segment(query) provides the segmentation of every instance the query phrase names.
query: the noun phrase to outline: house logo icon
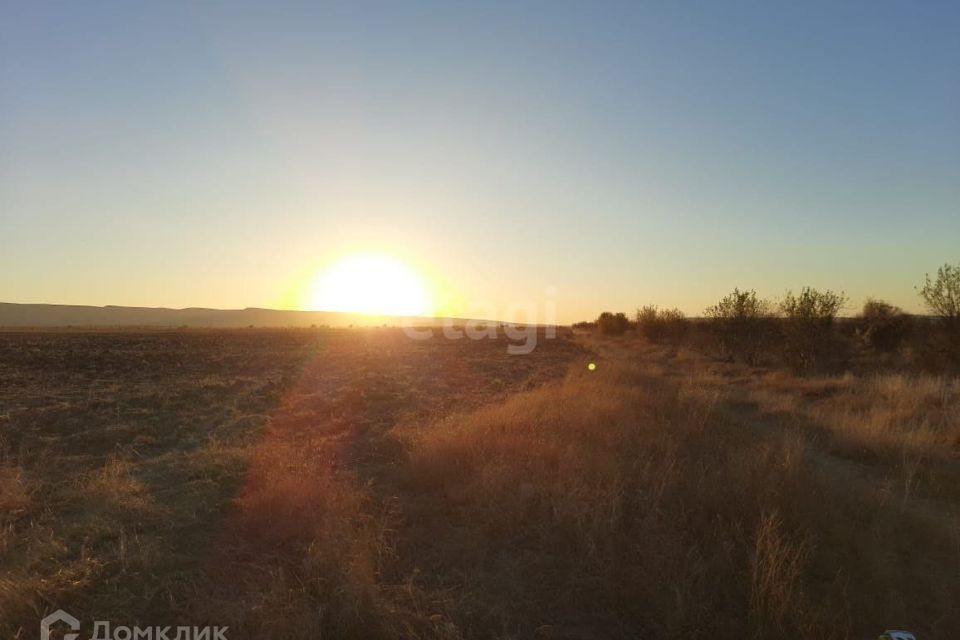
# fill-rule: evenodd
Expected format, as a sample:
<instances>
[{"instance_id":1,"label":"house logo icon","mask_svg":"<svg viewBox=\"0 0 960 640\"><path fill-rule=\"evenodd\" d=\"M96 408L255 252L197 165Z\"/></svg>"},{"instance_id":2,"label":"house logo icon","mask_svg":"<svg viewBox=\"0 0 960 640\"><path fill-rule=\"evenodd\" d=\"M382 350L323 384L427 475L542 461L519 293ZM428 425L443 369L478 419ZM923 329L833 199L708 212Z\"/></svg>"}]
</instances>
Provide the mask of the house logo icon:
<instances>
[{"instance_id":1,"label":"house logo icon","mask_svg":"<svg viewBox=\"0 0 960 640\"><path fill-rule=\"evenodd\" d=\"M71 631L79 631L80 625L79 620L71 615L62 610L58 610L41 619L40 628L40 640L50 640L51 627L58 622L65 623ZM78 633L64 633L62 637L65 640L76 640Z\"/></svg>"}]
</instances>

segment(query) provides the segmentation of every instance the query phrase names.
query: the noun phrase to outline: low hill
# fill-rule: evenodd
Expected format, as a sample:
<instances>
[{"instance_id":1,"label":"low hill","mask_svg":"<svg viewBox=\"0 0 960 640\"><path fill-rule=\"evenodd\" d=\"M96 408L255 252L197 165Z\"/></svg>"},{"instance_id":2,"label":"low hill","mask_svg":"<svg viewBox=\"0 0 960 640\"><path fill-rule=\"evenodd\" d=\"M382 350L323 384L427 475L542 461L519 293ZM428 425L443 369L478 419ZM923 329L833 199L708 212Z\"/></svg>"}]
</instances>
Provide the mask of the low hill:
<instances>
[{"instance_id":1,"label":"low hill","mask_svg":"<svg viewBox=\"0 0 960 640\"><path fill-rule=\"evenodd\" d=\"M193 327L290 327L370 325L415 323L419 324L433 324L441 322L436 318L415 318L395 316L369 316L343 312L280 310L257 308L229 310L206 308L186 308L182 309L116 306L102 306L0 303L0 327L115 327L119 326L172 327L188 326Z\"/></svg>"}]
</instances>

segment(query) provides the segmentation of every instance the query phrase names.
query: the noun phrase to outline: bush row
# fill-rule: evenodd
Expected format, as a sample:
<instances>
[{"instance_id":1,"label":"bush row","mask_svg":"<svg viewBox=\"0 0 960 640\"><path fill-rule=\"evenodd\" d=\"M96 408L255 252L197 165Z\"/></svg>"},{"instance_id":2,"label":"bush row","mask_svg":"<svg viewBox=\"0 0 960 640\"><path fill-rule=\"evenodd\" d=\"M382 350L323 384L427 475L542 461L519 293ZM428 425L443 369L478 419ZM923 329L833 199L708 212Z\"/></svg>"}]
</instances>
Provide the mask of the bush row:
<instances>
[{"instance_id":1,"label":"bush row","mask_svg":"<svg viewBox=\"0 0 960 640\"><path fill-rule=\"evenodd\" d=\"M918 293L931 315L927 317L913 317L898 307L882 300L868 299L858 315L838 322L838 317L848 300L843 293L804 287L797 295L790 291L777 303L758 297L754 290L736 289L705 310L703 318L690 321L679 309L663 309L650 305L638 309L634 323L623 313L603 312L594 325L603 335L620 335L633 328L651 342L676 344L695 334L698 344L715 352L718 357L754 364L773 355L799 371L840 364L856 345L887 357L900 351L911 340L928 365L960 367L960 265L944 264L934 277L927 276Z\"/></svg>"}]
</instances>

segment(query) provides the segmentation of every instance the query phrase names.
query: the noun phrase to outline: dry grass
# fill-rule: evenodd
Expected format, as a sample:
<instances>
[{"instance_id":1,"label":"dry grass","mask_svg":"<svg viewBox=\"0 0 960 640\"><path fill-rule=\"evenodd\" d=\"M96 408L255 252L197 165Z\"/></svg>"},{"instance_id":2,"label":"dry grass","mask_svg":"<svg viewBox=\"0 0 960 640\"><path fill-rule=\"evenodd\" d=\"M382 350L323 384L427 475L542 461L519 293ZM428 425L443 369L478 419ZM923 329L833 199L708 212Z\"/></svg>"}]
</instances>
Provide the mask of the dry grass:
<instances>
[{"instance_id":1,"label":"dry grass","mask_svg":"<svg viewBox=\"0 0 960 640\"><path fill-rule=\"evenodd\" d=\"M65 384L54 402L43 400L62 361L43 350L77 347L76 338L34 337L32 361L0 369L13 390L0 394L5 457L0 475L0 507L6 536L0 562L0 631L29 638L41 613L63 606L87 619L228 625L233 638L696 638L871 637L885 628L912 628L925 638L951 638L960 626L960 521L938 487L948 484L955 461L957 386L951 379L842 376L811 378L716 362L682 348L653 348L626 337L585 343L589 353L563 339L523 357L507 357L502 344L465 342L412 343L394 331L206 335L201 342L186 340L182 358L160 350L152 362L135 340L122 355L93 366L79 384ZM904 452L922 452L929 469L923 481L902 482ZM96 336L91 358L130 337ZM138 375L104 377L104 372L139 358ZM192 363L186 354L203 348L207 364Z\"/></svg>"},{"instance_id":2,"label":"dry grass","mask_svg":"<svg viewBox=\"0 0 960 640\"><path fill-rule=\"evenodd\" d=\"M30 497L27 482L24 478L22 469L8 466L0 469L0 510L5 520L13 519L19 514L25 511L30 504Z\"/></svg>"},{"instance_id":3,"label":"dry grass","mask_svg":"<svg viewBox=\"0 0 960 640\"><path fill-rule=\"evenodd\" d=\"M955 379L925 375L886 374L870 376L816 407L814 417L825 423L832 431L840 446L869 451L877 455L914 456L925 458L956 458L960 451L960 383Z\"/></svg>"},{"instance_id":4,"label":"dry grass","mask_svg":"<svg viewBox=\"0 0 960 640\"><path fill-rule=\"evenodd\" d=\"M230 541L258 544L261 537L275 547L249 566L265 572L253 576L251 614L269 627L296 608L301 576L291 576L280 559L285 552L299 564L306 547L323 584L339 573L359 585L369 573L366 552L352 554L357 560L343 570L343 549L360 545L353 496L345 481L353 456L378 457L375 437L402 414L425 420L456 407L474 406L562 374L573 348L567 341L545 346L530 358L508 358L505 343L410 342L397 330L293 330L285 331L81 332L0 333L0 637L35 638L39 617L61 607L89 621L95 617L127 623L177 621L197 610L207 592L203 586ZM313 445L341 458L340 471L327 475ZM340 601L349 612L361 589L351 586Z\"/></svg>"},{"instance_id":5,"label":"dry grass","mask_svg":"<svg viewBox=\"0 0 960 640\"><path fill-rule=\"evenodd\" d=\"M406 569L427 603L466 638L494 631L502 637L632 637L640 631L653 637L849 637L897 622L940 635L958 621L949 600L960 595L956 572L958 556L952 531L931 528L877 493L853 491L814 461L809 442L796 432L774 432L762 437L718 412L727 396L687 375L676 387L649 373L663 366L605 360L595 374L576 371L562 384L512 398L504 404L444 420L425 430L403 430L411 451L406 473L409 519L422 523L400 533L398 547L405 552L391 570ZM933 576L927 563L910 559L917 543L949 562Z\"/></svg>"},{"instance_id":6,"label":"dry grass","mask_svg":"<svg viewBox=\"0 0 960 640\"><path fill-rule=\"evenodd\" d=\"M428 422L454 408L475 407L562 375L570 358L581 350L565 339L544 345L528 358L508 357L505 342L412 342L396 330L320 332L312 337L320 353L303 363L294 380L280 390L265 429L254 442L245 433L257 424L233 427L233 438L213 437L186 451L164 451L148 469L162 474L190 480L173 488L185 504L199 475L201 489L217 477L236 488L231 507L210 533L214 537L201 548L200 567L192 573L188 583L170 587L177 600L163 615L195 623L227 624L240 637L314 637L319 628L340 636L367 637L382 618L377 574L381 557L390 552L386 535L391 508L369 489L397 451L385 432L400 419ZM238 402L235 394L222 395L234 378L227 372L194 376L194 389L216 393L217 403L232 406ZM190 407L171 394L163 402L185 410ZM236 439L251 441L248 447L237 446Z\"/></svg>"},{"instance_id":7,"label":"dry grass","mask_svg":"<svg viewBox=\"0 0 960 640\"><path fill-rule=\"evenodd\" d=\"M960 497L957 490L960 480L960 382L955 378L926 374L872 373L858 377L848 373L839 376L797 377L782 371L773 371L754 376L737 386L745 402L755 405L764 415L776 417L781 424L803 430L832 455L859 463L863 472L880 481L887 480L903 486L908 495L918 489L923 496L954 500Z\"/></svg>"},{"instance_id":8,"label":"dry grass","mask_svg":"<svg viewBox=\"0 0 960 640\"><path fill-rule=\"evenodd\" d=\"M101 513L118 512L125 515L131 515L154 511L155 505L144 485L134 474L133 463L116 457L110 457L102 468L80 475L75 489L65 491L65 499L84 504L88 512Z\"/></svg>"},{"instance_id":9,"label":"dry grass","mask_svg":"<svg viewBox=\"0 0 960 640\"><path fill-rule=\"evenodd\" d=\"M2 545L0 549L0 637L32 638L38 634L38 619L61 607L90 621L95 617L131 622L169 619L194 579L198 558L209 545L214 525L233 491L244 464L235 458L222 459L214 444L229 440L235 448L250 448L275 398L269 388L291 375L310 354L316 337L303 332L251 335L240 332L152 333L70 333L0 333L0 440Z\"/></svg>"}]
</instances>

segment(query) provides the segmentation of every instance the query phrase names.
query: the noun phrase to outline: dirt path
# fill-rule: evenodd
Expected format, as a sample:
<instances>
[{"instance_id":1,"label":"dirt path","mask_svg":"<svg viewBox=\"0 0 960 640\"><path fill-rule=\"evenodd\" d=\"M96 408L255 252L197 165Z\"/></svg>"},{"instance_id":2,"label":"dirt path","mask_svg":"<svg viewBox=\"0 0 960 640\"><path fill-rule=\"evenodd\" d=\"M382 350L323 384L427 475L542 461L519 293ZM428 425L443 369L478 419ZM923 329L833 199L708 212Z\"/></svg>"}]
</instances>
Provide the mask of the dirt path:
<instances>
[{"instance_id":1,"label":"dirt path","mask_svg":"<svg viewBox=\"0 0 960 640\"><path fill-rule=\"evenodd\" d=\"M864 495L875 495L881 500L897 505L902 512L911 517L960 536L960 506L949 501L917 495L908 484L901 481L890 470L839 457L812 444L804 451L808 460L817 470L834 479L837 483L850 487L852 492ZM726 399L718 408L725 417L762 434L773 432L800 431L815 433L823 428L797 416L787 425L782 418L764 413L758 403L739 399ZM745 396L744 388L733 388L733 396Z\"/></svg>"}]
</instances>

